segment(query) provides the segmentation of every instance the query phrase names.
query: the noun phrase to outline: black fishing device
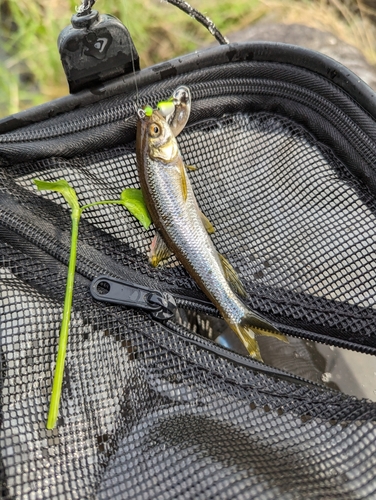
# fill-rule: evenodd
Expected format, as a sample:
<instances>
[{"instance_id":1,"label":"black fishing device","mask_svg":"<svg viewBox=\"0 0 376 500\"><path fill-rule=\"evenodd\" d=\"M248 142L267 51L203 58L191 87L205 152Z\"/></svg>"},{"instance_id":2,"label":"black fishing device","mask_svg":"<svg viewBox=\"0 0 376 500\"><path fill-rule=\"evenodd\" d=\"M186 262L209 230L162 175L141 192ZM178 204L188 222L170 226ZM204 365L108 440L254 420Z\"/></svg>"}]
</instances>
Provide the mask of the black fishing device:
<instances>
[{"instance_id":1,"label":"black fishing device","mask_svg":"<svg viewBox=\"0 0 376 500\"><path fill-rule=\"evenodd\" d=\"M60 34L58 41L58 46L64 70L68 81L70 93L75 93L83 89L96 86L110 79L136 71L140 69L138 53L128 30L116 17L106 14L100 14L95 10L89 9L71 16L71 25L66 27Z\"/></svg>"}]
</instances>

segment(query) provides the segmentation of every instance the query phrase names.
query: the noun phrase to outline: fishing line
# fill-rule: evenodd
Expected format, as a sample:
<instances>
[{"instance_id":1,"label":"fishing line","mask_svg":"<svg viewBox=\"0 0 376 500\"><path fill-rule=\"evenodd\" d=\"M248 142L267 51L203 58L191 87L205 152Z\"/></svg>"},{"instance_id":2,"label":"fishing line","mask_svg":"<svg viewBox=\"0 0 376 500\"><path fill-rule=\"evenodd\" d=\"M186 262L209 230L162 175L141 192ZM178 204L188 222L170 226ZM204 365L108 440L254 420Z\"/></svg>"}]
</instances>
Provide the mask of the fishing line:
<instances>
[{"instance_id":1,"label":"fishing line","mask_svg":"<svg viewBox=\"0 0 376 500\"><path fill-rule=\"evenodd\" d=\"M139 105L139 91L137 81L137 77L135 68L134 57L133 47L131 47L132 59L132 67L135 85L136 91L136 96L135 111L137 112L140 106Z\"/></svg>"},{"instance_id":2,"label":"fishing line","mask_svg":"<svg viewBox=\"0 0 376 500\"><path fill-rule=\"evenodd\" d=\"M137 76L135 66L135 59L134 52L132 44L131 45L131 53L132 65L132 69L134 80L136 93L136 97L134 105L135 110L136 114L140 108L139 99L139 90L137 82ZM126 14L128 14L128 5L127 0L126 0L125 6L126 4ZM126 15L127 19L130 16Z\"/></svg>"},{"instance_id":3,"label":"fishing line","mask_svg":"<svg viewBox=\"0 0 376 500\"><path fill-rule=\"evenodd\" d=\"M223 36L212 21L184 0L164 0L168 3L178 8L193 18L207 29L216 39L220 44L228 44L229 42L227 38ZM96 1L97 0L82 0L81 5L76 8L77 16L82 16L90 14L92 8ZM135 66L135 57L133 47L131 47L132 69L134 78L136 94L135 103L135 111L137 112L139 108L139 90L137 82L137 76Z\"/></svg>"}]
</instances>

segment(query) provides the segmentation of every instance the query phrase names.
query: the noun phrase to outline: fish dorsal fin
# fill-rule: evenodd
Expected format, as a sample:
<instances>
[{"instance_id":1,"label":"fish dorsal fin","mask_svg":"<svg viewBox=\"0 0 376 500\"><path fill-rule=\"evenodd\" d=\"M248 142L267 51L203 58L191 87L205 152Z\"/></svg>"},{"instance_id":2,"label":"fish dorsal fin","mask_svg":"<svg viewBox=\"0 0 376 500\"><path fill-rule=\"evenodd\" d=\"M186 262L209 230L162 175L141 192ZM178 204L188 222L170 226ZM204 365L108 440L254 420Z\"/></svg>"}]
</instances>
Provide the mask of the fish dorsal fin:
<instances>
[{"instance_id":1,"label":"fish dorsal fin","mask_svg":"<svg viewBox=\"0 0 376 500\"><path fill-rule=\"evenodd\" d=\"M213 225L205 215L201 212L200 213L201 219L204 226L206 230L209 234L213 234L215 231L215 229Z\"/></svg>"},{"instance_id":2,"label":"fish dorsal fin","mask_svg":"<svg viewBox=\"0 0 376 500\"><path fill-rule=\"evenodd\" d=\"M155 267L163 260L167 259L172 253L167 246L165 242L159 232L157 231L152 241L150 250L149 259L150 264Z\"/></svg>"},{"instance_id":3,"label":"fish dorsal fin","mask_svg":"<svg viewBox=\"0 0 376 500\"><path fill-rule=\"evenodd\" d=\"M233 291L244 297L248 296L247 295L246 291L239 278L237 273L233 267L225 257L219 253L218 253L224 272L227 281L233 290Z\"/></svg>"},{"instance_id":4,"label":"fish dorsal fin","mask_svg":"<svg viewBox=\"0 0 376 500\"><path fill-rule=\"evenodd\" d=\"M185 165L186 169L192 171L196 171L197 169L198 168L192 165Z\"/></svg>"}]
</instances>

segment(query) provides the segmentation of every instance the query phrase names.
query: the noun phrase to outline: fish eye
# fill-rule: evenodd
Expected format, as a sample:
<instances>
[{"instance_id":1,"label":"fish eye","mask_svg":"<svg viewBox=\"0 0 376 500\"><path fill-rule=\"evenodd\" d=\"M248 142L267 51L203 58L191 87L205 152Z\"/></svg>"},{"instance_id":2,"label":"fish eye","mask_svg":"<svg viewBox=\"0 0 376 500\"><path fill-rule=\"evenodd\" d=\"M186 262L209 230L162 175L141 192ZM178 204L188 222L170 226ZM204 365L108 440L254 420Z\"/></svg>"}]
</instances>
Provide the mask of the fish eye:
<instances>
[{"instance_id":1,"label":"fish eye","mask_svg":"<svg viewBox=\"0 0 376 500\"><path fill-rule=\"evenodd\" d=\"M150 136L155 138L159 136L161 132L160 126L154 123L150 125L149 130Z\"/></svg>"}]
</instances>

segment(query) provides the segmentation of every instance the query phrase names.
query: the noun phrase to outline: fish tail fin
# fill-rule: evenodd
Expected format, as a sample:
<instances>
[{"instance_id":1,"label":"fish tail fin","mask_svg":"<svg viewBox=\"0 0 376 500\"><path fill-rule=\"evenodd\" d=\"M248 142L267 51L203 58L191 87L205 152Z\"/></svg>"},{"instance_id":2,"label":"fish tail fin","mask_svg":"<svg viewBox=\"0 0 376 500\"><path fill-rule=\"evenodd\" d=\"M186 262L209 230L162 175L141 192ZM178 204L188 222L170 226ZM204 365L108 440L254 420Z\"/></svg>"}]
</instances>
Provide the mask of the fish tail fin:
<instances>
[{"instance_id":1,"label":"fish tail fin","mask_svg":"<svg viewBox=\"0 0 376 500\"><path fill-rule=\"evenodd\" d=\"M258 343L256 339L256 334L250 326L246 325L242 325L230 324L231 327L235 332L247 350L250 356L255 359L259 361L263 362Z\"/></svg>"},{"instance_id":2,"label":"fish tail fin","mask_svg":"<svg viewBox=\"0 0 376 500\"><path fill-rule=\"evenodd\" d=\"M273 325L261 316L254 312L247 309L246 313L238 324L229 324L238 336L246 348L250 355L252 357L262 362L262 359L258 343L255 335L262 335L276 338L284 342L288 343L287 337L283 334Z\"/></svg>"}]
</instances>

